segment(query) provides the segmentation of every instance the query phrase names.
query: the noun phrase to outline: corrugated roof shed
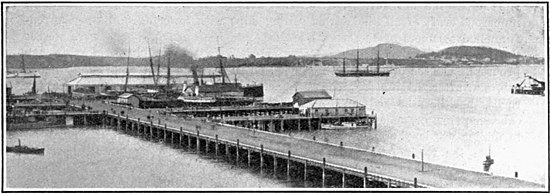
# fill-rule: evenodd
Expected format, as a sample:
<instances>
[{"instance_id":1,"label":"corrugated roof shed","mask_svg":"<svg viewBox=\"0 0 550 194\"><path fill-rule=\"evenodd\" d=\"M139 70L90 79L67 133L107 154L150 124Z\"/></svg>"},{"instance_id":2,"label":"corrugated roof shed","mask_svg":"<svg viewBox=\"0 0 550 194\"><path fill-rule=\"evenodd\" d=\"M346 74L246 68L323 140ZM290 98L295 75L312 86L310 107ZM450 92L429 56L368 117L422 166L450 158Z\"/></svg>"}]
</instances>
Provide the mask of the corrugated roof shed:
<instances>
[{"instance_id":1,"label":"corrugated roof shed","mask_svg":"<svg viewBox=\"0 0 550 194\"><path fill-rule=\"evenodd\" d=\"M348 107L362 107L366 106L356 101L349 99L320 99L318 100L314 100L303 105L299 107L302 108L329 108Z\"/></svg>"}]
</instances>

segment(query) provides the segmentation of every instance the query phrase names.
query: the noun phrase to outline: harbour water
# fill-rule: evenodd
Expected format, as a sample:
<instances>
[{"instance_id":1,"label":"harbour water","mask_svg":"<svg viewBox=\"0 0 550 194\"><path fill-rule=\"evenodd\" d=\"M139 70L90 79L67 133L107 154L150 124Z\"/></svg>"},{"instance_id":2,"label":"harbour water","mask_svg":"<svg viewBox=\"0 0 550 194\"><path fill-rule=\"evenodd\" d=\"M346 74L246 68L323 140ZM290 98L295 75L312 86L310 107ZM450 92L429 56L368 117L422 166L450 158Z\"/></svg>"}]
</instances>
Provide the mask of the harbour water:
<instances>
[{"instance_id":1,"label":"harbour water","mask_svg":"<svg viewBox=\"0 0 550 194\"><path fill-rule=\"evenodd\" d=\"M507 66L468 68L404 68L393 71L390 77L335 77L332 67L266 68L231 68L227 70L230 77L237 74L239 81L263 83L265 92L264 101L271 102L291 101L292 93L300 90L325 89L336 98L350 98L362 103L378 115L378 130L368 130L320 131L293 133L294 137L309 138L315 137L333 143L343 141L345 145L410 158L414 153L418 159L423 149L425 161L478 171L482 171L482 163L489 151L495 162L490 171L495 175L513 177L516 171L521 179L544 184L548 176L548 106L547 97L510 94L511 85L523 81L523 73L545 80L545 66ZM116 162L102 163L87 163L83 166L49 164L48 168L68 166L68 172L81 172L69 177L63 174L53 174L48 171L36 172L21 164L21 157L37 157L33 156L7 155L8 166L7 171L8 187L13 180L13 187L42 187L37 184L17 183L22 178L37 180L43 177L50 177L53 182L84 179L67 185L42 185L46 187L181 187L189 188L202 187L285 187L290 186L267 179L260 179L245 171L232 171L219 164L212 164L192 154L171 154L179 151L167 149L160 154L173 155L168 161L151 159L147 157L161 157L149 149L164 150L162 146L147 146L154 144L119 135L106 135L107 131L73 129L60 131L77 137L88 144L78 145L93 150L112 145L107 151L134 149L138 156L119 157L123 151L108 155ZM125 67L81 67L77 68L37 70L42 76L37 83L39 92L50 90L63 91L63 84L76 77L78 73L125 72ZM30 134L45 144L60 147L68 147L65 141L46 134L61 132L54 131L44 131L8 133L7 142L16 142L16 138ZM237 176L218 183L210 181L196 182L196 176L206 176L211 170L215 173L228 171L227 177ZM17 94L30 90L33 79L8 79ZM172 173L160 165L151 165L157 163L171 165L176 161L192 161L179 173ZM148 185L137 185L148 172L158 172L157 178ZM147 160L147 169L136 173L144 176L123 176L144 164L140 160ZM86 136L94 133L111 137L91 143ZM148 73L148 67L131 67L131 72ZM82 173L81 169L97 169L108 174ZM65 157L86 157L84 153L77 150ZM120 163L133 161L136 165L129 169ZM173 69L173 72L188 72L183 69ZM51 161L66 160L60 156ZM193 176L180 176L194 171ZM117 182L127 184L112 185ZM114 178L119 181L108 181ZM169 182L157 181L165 179ZM102 177L97 179L89 177Z\"/></svg>"}]
</instances>

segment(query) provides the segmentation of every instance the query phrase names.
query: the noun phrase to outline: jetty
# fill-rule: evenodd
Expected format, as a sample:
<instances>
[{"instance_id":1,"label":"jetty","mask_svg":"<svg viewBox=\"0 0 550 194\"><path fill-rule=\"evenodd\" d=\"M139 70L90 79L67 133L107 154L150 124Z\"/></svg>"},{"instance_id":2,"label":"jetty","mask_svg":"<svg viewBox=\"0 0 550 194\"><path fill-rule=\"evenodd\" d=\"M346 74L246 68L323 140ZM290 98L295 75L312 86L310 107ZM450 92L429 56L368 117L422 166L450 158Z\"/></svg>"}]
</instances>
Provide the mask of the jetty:
<instances>
[{"instance_id":1,"label":"jetty","mask_svg":"<svg viewBox=\"0 0 550 194\"><path fill-rule=\"evenodd\" d=\"M486 173L467 170L427 162L422 159L409 159L378 153L374 151L348 147L345 142L326 142L318 140L314 137L310 139L298 138L286 134L272 133L245 127L210 121L202 119L188 119L143 109L115 106L99 101L87 101L85 105L100 113L89 116L88 123L112 128L118 131L169 144L190 149L198 153L225 159L230 162L241 167L247 167L257 170L260 174L273 176L278 179L284 179L309 183L306 187L385 188L469 188L473 189L492 188L544 189L543 185L510 177L494 176ZM83 103L76 101L75 106Z\"/></svg>"}]
</instances>

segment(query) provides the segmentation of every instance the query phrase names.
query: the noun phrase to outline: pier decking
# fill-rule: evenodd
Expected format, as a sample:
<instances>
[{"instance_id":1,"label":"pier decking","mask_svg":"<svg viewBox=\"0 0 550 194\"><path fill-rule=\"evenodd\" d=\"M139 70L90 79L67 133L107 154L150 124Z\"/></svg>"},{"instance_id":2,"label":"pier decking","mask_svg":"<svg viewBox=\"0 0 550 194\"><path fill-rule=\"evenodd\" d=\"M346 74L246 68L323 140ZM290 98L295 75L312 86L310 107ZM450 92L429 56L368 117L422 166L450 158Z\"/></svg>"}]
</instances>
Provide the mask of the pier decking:
<instances>
[{"instance_id":1,"label":"pier decking","mask_svg":"<svg viewBox=\"0 0 550 194\"><path fill-rule=\"evenodd\" d=\"M85 104L94 108L92 110L109 112L113 110L118 113L125 110L125 115L121 116L111 113L106 113L103 124L110 124L120 129L135 130L138 134L155 136L167 142L177 143L193 147L198 151L209 152L224 150L225 155L230 154L237 162L243 160L249 163L259 163L261 169L271 167L275 173L287 168L287 175L300 169L306 172L301 176L307 178L309 173L316 172L323 175L320 181L324 187L326 180L342 179L342 186L372 186L371 183L389 187L416 187L457 188L537 188L544 189L542 185L513 178L489 175L484 173L471 171L429 163L424 163L424 171L421 171L422 162L416 160L406 159L354 148L345 147L345 145L331 144L305 139L294 138L287 135L264 132L258 132L252 129L224 124L175 117L152 113L147 110L116 107L98 102L89 102ZM281 167L282 163L286 164L288 168ZM147 120L151 113L154 118ZM308 165L318 167L311 169Z\"/></svg>"}]
</instances>

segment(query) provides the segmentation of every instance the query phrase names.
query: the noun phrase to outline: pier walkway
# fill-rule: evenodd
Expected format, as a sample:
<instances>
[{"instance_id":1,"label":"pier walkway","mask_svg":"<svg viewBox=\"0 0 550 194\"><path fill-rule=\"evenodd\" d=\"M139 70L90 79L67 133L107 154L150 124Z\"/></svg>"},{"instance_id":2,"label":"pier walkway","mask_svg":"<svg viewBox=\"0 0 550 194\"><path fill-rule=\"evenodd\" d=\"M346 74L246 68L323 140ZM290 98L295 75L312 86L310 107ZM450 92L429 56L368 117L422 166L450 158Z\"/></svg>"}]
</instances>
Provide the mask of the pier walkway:
<instances>
[{"instance_id":1,"label":"pier walkway","mask_svg":"<svg viewBox=\"0 0 550 194\"><path fill-rule=\"evenodd\" d=\"M310 140L295 138L287 135L256 131L251 129L190 119L184 119L173 116L157 114L157 112L143 109L131 109L111 105L99 102L93 102L87 101L85 105L93 107L94 111L105 111L109 113L124 111L129 118L135 119L139 118L143 121L147 121L147 116L152 115L155 125L159 119L161 125L168 125L168 129L175 133L179 132L180 126L183 130L195 133L197 128L201 135L216 136L228 140L239 140L243 144L260 147L261 144L266 149L284 153L291 151L293 155L313 160L322 161L324 157L328 163L353 169L361 170L367 167L369 173L390 177L394 180L412 182L416 178L419 186L441 188L517 188L544 189L543 185L508 177L494 176L483 173L466 170L430 163L424 163L424 171L421 171L422 165L419 160L406 159L369 151ZM83 102L76 102L77 105Z\"/></svg>"}]
</instances>

